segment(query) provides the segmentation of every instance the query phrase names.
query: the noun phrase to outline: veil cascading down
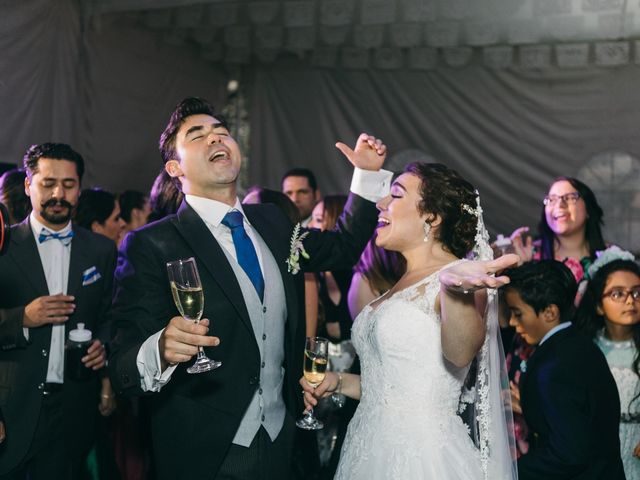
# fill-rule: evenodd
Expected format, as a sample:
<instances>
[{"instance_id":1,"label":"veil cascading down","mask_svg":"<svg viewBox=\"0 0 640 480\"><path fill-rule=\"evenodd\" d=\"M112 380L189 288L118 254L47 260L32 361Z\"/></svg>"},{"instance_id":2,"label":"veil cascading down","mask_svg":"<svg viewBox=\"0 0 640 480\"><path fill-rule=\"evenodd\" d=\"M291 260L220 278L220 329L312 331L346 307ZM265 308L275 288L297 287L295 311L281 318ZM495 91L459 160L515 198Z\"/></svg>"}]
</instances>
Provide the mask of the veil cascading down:
<instances>
[{"instance_id":1,"label":"veil cascading down","mask_svg":"<svg viewBox=\"0 0 640 480\"><path fill-rule=\"evenodd\" d=\"M481 461L485 480L517 480L517 465L510 392L504 354L501 342L498 318L498 293L496 289L487 289L487 304L485 312L486 332L484 342L474 362L475 368L470 368L469 377L465 383L469 386L461 397L460 412L470 429L474 443L479 448ZM464 210L477 217L477 227L474 247L471 254L474 260L489 261L494 259L493 251L489 243L489 236L484 223L479 193L476 189L476 207L462 206Z\"/></svg>"}]
</instances>

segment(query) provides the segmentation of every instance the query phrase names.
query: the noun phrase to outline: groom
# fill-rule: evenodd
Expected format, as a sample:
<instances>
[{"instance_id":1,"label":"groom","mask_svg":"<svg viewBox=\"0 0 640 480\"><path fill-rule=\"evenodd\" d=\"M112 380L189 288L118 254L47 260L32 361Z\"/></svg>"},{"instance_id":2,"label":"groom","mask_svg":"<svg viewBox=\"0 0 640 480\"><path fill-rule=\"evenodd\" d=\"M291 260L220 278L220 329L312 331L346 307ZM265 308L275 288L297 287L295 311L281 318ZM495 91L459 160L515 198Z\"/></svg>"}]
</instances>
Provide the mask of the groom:
<instances>
[{"instance_id":1,"label":"groom","mask_svg":"<svg viewBox=\"0 0 640 480\"><path fill-rule=\"evenodd\" d=\"M128 235L121 249L113 309L115 338L110 361L111 377L117 392L132 395L151 392L151 420L157 473L160 479L288 479L295 417L300 416L303 409L297 381L301 375L305 332L303 275L288 273L287 263L293 226L274 205L240 205L235 188L241 163L240 152L225 123L206 101L190 97L178 104L159 142L167 173L176 180L186 197L178 213ZM336 145L356 167L350 198L335 232L312 231L302 240L310 260L301 260L303 269L328 270L354 265L372 233L378 216L374 203L390 183L390 174L380 170L387 149L378 139L362 134L353 150L343 144ZM166 271L166 262L195 257L204 290L204 320L197 325L180 317L173 303ZM221 368L200 374L186 373L201 345L209 357L222 362Z\"/></svg>"}]
</instances>

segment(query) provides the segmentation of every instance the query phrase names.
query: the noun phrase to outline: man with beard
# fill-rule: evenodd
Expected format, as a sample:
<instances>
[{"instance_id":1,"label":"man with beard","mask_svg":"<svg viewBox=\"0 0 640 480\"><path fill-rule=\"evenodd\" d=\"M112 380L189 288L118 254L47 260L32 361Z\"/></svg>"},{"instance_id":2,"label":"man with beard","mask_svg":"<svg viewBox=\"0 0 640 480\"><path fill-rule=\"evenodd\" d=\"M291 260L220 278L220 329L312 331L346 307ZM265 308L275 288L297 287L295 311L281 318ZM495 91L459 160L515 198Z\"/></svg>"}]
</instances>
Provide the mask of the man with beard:
<instances>
[{"instance_id":1,"label":"man with beard","mask_svg":"<svg viewBox=\"0 0 640 480\"><path fill-rule=\"evenodd\" d=\"M21 223L11 228L11 249L0 260L0 405L4 414L7 437L0 450L0 479L79 479L86 455L93 442L95 414L99 403L108 401L109 393L101 392L98 370L105 365L105 350L100 338L107 337L106 313L110 304L113 274L116 257L115 244L106 238L74 225L70 220L78 200L84 165L82 157L66 144L46 143L30 147L23 158L26 171L25 190L31 201L32 213ZM65 343L69 331L78 329L82 322L94 337L80 354L82 358L76 362L69 356L65 357Z\"/></svg>"}]
</instances>

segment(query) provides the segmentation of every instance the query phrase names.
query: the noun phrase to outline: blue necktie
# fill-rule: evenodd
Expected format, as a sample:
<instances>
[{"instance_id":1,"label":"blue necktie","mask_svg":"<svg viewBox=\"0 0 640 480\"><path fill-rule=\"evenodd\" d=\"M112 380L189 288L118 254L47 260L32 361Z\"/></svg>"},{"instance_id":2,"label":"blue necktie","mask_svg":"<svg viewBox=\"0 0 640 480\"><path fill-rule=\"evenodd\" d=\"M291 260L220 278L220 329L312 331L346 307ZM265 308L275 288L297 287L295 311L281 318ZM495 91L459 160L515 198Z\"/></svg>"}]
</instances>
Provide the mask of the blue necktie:
<instances>
[{"instance_id":1,"label":"blue necktie","mask_svg":"<svg viewBox=\"0 0 640 480\"><path fill-rule=\"evenodd\" d=\"M40 233L38 239L39 243L42 243L52 239L56 239L62 242L63 245L66 246L70 245L71 242L74 235L74 231L72 230L67 233L68 234L63 234L55 232L51 232L43 228Z\"/></svg>"},{"instance_id":2,"label":"blue necktie","mask_svg":"<svg viewBox=\"0 0 640 480\"><path fill-rule=\"evenodd\" d=\"M259 263L255 248L251 240L248 236L243 225L243 216L241 212L237 211L231 211L226 214L221 223L230 228L238 262L245 272L253 284L262 302L264 293L264 280Z\"/></svg>"}]
</instances>

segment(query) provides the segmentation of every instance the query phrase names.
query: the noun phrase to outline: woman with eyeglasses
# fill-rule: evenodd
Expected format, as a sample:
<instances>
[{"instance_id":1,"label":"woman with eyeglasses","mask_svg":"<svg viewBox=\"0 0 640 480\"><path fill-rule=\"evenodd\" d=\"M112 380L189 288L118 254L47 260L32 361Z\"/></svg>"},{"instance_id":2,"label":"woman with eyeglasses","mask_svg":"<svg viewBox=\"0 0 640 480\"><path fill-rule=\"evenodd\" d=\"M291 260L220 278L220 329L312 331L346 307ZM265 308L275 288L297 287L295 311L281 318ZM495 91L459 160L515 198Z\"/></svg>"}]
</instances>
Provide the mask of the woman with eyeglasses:
<instances>
[{"instance_id":1,"label":"woman with eyeglasses","mask_svg":"<svg viewBox=\"0 0 640 480\"><path fill-rule=\"evenodd\" d=\"M521 227L512 232L511 239L515 251L520 257L522 263L533 260L554 259L563 262L573 273L579 286L575 301L577 306L587 285L586 272L596 257L596 252L606 248L601 229L603 222L603 212L592 190L584 183L572 177L562 176L553 180L544 199L538 230L539 237L535 241L528 235L529 227ZM519 381L528 360L535 348L527 343L516 333L505 353L510 378L517 392ZM523 417L514 414L516 444L519 455L528 452L528 430Z\"/></svg>"},{"instance_id":2,"label":"woman with eyeglasses","mask_svg":"<svg viewBox=\"0 0 640 480\"><path fill-rule=\"evenodd\" d=\"M530 228L521 226L512 233L511 238L515 251L523 262L542 259L555 259L563 262L571 269L578 283L582 281L587 268L595 258L597 252L606 248L601 228L603 224L603 212L592 190L584 183L572 177L561 176L555 179L550 186L547 194L544 198L540 221L538 227L539 238L535 241L529 236L524 238ZM579 297L584 287L578 291Z\"/></svg>"},{"instance_id":3,"label":"woman with eyeglasses","mask_svg":"<svg viewBox=\"0 0 640 480\"><path fill-rule=\"evenodd\" d=\"M590 280L577 313L575 324L590 336L604 353L618 388L621 404L621 417L619 430L621 454L626 477L630 479L640 478L640 288L640 266L634 260L633 255L614 246L604 251L589 269Z\"/></svg>"}]
</instances>

